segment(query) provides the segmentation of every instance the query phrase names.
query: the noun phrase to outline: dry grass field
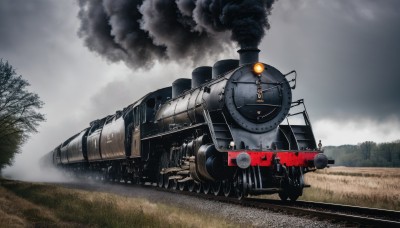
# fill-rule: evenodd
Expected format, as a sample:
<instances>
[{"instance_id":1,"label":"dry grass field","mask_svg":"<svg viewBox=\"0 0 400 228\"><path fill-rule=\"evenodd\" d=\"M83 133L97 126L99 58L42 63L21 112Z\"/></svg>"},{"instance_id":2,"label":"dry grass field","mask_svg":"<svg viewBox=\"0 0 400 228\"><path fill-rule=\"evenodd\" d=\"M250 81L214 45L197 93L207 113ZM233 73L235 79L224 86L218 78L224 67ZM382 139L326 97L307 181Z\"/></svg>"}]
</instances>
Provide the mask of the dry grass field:
<instances>
[{"instance_id":1,"label":"dry grass field","mask_svg":"<svg viewBox=\"0 0 400 228\"><path fill-rule=\"evenodd\" d=\"M235 226L226 220L186 209L162 204L157 204L144 199L125 197L107 193L94 192L79 190L67 189L51 185L26 183L22 182L4 180L0 179L0 227L230 227Z\"/></svg>"},{"instance_id":2,"label":"dry grass field","mask_svg":"<svg viewBox=\"0 0 400 228\"><path fill-rule=\"evenodd\" d=\"M134 224L140 227L223 227L236 226L223 219L204 214L194 213L190 210L152 203L144 199L129 198L105 193L92 193L87 191L66 189L51 185L25 183L0 179L0 227L128 227ZM333 167L328 169L320 170L305 175L305 182L311 185L311 188L306 188L300 200L317 201L371 207L400 210L400 168L361 168ZM274 195L267 198L278 198Z\"/></svg>"},{"instance_id":3,"label":"dry grass field","mask_svg":"<svg viewBox=\"0 0 400 228\"><path fill-rule=\"evenodd\" d=\"M306 188L300 200L318 201L361 206L381 208L395 210L400 210L400 168L361 168L339 167L333 167L326 169L310 173L305 174L305 182L311 185L311 188Z\"/></svg>"}]
</instances>

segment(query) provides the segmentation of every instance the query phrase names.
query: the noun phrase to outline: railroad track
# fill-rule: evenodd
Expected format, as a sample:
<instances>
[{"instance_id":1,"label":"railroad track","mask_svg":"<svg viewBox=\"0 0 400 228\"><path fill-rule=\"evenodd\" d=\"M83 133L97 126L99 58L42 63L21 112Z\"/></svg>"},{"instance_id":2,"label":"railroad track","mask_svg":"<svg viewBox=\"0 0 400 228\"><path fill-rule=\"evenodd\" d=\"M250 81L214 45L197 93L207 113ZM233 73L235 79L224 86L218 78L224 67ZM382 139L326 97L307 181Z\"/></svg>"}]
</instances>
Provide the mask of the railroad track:
<instances>
[{"instance_id":1,"label":"railroad track","mask_svg":"<svg viewBox=\"0 0 400 228\"><path fill-rule=\"evenodd\" d=\"M343 222L347 225L383 227L400 227L400 212L396 211L373 208L359 207L355 206L335 204L303 201L289 202L284 202L277 200L272 200L252 198L247 198L245 203L249 202L251 204L255 203L261 207L268 209L274 209L278 210L282 209L297 214L313 216L330 220L337 222Z\"/></svg>"},{"instance_id":2,"label":"railroad track","mask_svg":"<svg viewBox=\"0 0 400 228\"><path fill-rule=\"evenodd\" d=\"M298 201L294 202L259 198L247 198L240 200L234 197L216 196L213 193L207 194L192 192L186 190L182 191L177 189L154 187L158 184L153 183L153 184L146 182L148 183L139 185L146 188L151 188L160 191L196 197L209 200L238 205L246 207L250 207L267 210L280 213L286 213L296 215L328 220L341 225L352 226L385 227L400 227L400 211L387 210L383 209L361 207L346 205L305 201ZM127 185L122 182L107 182L110 184L116 184Z\"/></svg>"},{"instance_id":3,"label":"railroad track","mask_svg":"<svg viewBox=\"0 0 400 228\"><path fill-rule=\"evenodd\" d=\"M298 201L294 202L277 200L254 198L248 198L241 200L234 198L220 196L216 196L212 194L206 194L162 188L156 188L157 190L182 194L201 198L211 200L227 203L239 205L247 207L252 207L282 213L286 213L303 216L320 218L347 226L358 226L381 227L400 227L400 211L386 210L382 209L361 207L346 205L316 202L304 201Z\"/></svg>"}]
</instances>

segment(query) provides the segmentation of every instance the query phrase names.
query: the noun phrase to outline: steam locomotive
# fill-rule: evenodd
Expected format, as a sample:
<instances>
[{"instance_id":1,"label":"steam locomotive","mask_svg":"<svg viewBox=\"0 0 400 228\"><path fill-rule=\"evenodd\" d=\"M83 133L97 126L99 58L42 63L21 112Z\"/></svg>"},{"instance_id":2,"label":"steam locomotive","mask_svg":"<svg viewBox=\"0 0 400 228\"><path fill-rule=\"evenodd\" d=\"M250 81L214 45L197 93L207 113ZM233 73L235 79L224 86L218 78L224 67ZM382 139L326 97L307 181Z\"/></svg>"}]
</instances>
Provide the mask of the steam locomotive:
<instances>
[{"instance_id":1,"label":"steam locomotive","mask_svg":"<svg viewBox=\"0 0 400 228\"><path fill-rule=\"evenodd\" d=\"M208 193L212 192L216 195L235 196L240 199L249 195L269 194L278 193L282 200L296 200L307 186L303 178L305 173L326 167L331 161L321 152L321 144L317 145L303 100L292 101L292 91L296 86L297 73L293 71L287 74L283 74L271 65L259 62L259 48L243 48L238 51L240 56L239 60L232 59L217 61L213 67L203 66L193 70L191 79L178 79L172 83L172 87L163 88L149 93L137 101L112 115L91 122L90 126L62 143L45 156L44 160L58 167L77 173L84 173L94 178L111 181L122 181L134 183L150 182L160 187ZM290 124L289 120L296 116L302 119L303 124ZM300 108L300 111L293 113L288 112Z\"/></svg>"}]
</instances>

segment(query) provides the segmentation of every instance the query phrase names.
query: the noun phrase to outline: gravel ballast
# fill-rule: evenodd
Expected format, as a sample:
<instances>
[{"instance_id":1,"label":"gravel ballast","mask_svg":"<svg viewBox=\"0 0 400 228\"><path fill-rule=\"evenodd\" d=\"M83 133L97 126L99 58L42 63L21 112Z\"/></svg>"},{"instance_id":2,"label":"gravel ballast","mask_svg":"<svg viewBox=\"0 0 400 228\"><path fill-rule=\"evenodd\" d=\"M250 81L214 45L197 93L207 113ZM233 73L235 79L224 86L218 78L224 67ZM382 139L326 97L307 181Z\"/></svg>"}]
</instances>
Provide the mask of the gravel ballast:
<instances>
[{"instance_id":1,"label":"gravel ballast","mask_svg":"<svg viewBox=\"0 0 400 228\"><path fill-rule=\"evenodd\" d=\"M158 190L154 187L133 185L113 184L93 182L89 181L84 183L80 182L62 183L61 185L68 188L80 189L94 191L106 192L128 197L144 198L154 203L161 203L200 212L204 214L211 214L214 216L220 216L227 220L240 225L248 225L256 227L338 227L339 224L326 221L320 221L316 218L301 216L290 215L283 212L279 213L261 209L245 207L243 206L203 199L198 197L183 195L178 193L168 192Z\"/></svg>"}]
</instances>

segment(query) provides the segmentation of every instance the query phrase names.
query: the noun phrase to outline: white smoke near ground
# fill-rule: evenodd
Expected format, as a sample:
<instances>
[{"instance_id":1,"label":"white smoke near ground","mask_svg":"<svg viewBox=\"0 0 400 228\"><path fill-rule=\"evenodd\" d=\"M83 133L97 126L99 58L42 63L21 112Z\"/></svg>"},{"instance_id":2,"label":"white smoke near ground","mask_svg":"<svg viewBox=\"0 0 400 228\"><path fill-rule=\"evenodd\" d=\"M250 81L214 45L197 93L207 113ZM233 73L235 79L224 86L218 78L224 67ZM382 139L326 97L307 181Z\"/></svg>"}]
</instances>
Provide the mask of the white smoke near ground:
<instances>
[{"instance_id":1,"label":"white smoke near ground","mask_svg":"<svg viewBox=\"0 0 400 228\"><path fill-rule=\"evenodd\" d=\"M14 169L6 169L1 173L4 178L24 181L35 182L48 182L61 183L77 181L74 177L64 171L53 166L51 164L47 165L42 165L39 159L33 159L23 164L18 164L24 168Z\"/></svg>"}]
</instances>

